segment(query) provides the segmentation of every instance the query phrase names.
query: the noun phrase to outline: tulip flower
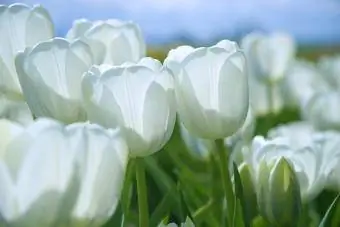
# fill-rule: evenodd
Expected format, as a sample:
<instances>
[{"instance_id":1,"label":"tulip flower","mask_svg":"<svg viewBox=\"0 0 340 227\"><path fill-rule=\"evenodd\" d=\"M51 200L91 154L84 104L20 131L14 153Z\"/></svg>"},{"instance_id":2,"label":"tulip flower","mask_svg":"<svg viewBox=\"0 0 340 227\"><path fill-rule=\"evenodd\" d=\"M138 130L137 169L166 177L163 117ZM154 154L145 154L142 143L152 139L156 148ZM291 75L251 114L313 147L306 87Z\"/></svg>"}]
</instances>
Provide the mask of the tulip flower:
<instances>
[{"instance_id":1,"label":"tulip flower","mask_svg":"<svg viewBox=\"0 0 340 227\"><path fill-rule=\"evenodd\" d=\"M193 135L188 131L182 123L180 125L180 130L181 136L188 149L200 157L207 158L212 150L214 149L214 141L212 140L200 138ZM230 146L234 147L239 141L243 141L245 143L251 141L255 128L255 118L252 111L252 108L249 108L247 116L243 125L236 133L231 136L224 139L225 146Z\"/></svg>"},{"instance_id":2,"label":"tulip flower","mask_svg":"<svg viewBox=\"0 0 340 227\"><path fill-rule=\"evenodd\" d=\"M291 166L285 158L280 158L273 162L267 162L266 160L262 160L260 164L258 180L257 184L258 190L258 200L259 210L263 217L265 217L273 226L296 226L299 220L299 216L301 212L301 200L299 188L299 185L296 174Z\"/></svg>"},{"instance_id":3,"label":"tulip flower","mask_svg":"<svg viewBox=\"0 0 340 227\"><path fill-rule=\"evenodd\" d=\"M153 153L161 149L169 139L172 133L174 127L176 115L176 109L174 105L173 83L171 75L166 69L155 68L144 66L140 63L133 65L129 64L113 67L102 71L100 67L94 66L90 71L85 74L82 82L83 100L90 121L97 123L109 128L121 127L130 149L131 156L145 156Z\"/></svg>"},{"instance_id":4,"label":"tulip flower","mask_svg":"<svg viewBox=\"0 0 340 227\"><path fill-rule=\"evenodd\" d=\"M321 73L312 63L300 60L295 62L293 66L289 70L286 76L284 83L285 94L288 106L293 107L299 107L308 100L316 93L329 90L329 86L324 79Z\"/></svg>"},{"instance_id":5,"label":"tulip flower","mask_svg":"<svg viewBox=\"0 0 340 227\"><path fill-rule=\"evenodd\" d=\"M128 149L126 143L121 137L118 130L106 130L99 126L86 123L65 126L55 121L46 119L38 119L36 122L25 128L6 120L0 120L0 130L5 139L0 141L0 183L2 189L0 195L0 211L2 222L9 226L90 226L98 227L105 223L114 212L117 206L124 178L128 154Z\"/></svg>"},{"instance_id":6,"label":"tulip flower","mask_svg":"<svg viewBox=\"0 0 340 227\"><path fill-rule=\"evenodd\" d=\"M41 41L52 38L54 34L53 24L47 11L42 7L38 5L31 7L24 4L20 4L16 3L8 6L2 5L0 7L0 29L1 33L0 40L0 93L2 93L14 97L22 97L20 84L18 79L14 61L16 55L19 51L23 51L26 47L30 47Z\"/></svg>"},{"instance_id":7,"label":"tulip flower","mask_svg":"<svg viewBox=\"0 0 340 227\"><path fill-rule=\"evenodd\" d=\"M224 47L216 46L197 48L190 53L181 61L176 63L175 69L171 65L170 68L174 74L176 100L179 116L185 127L189 132L198 137L206 139L221 139L233 135L243 124L247 115L249 102L248 91L248 84L245 57L241 51L233 44L234 48L224 49Z\"/></svg>"},{"instance_id":8,"label":"tulip flower","mask_svg":"<svg viewBox=\"0 0 340 227\"><path fill-rule=\"evenodd\" d=\"M300 187L302 201L305 203L316 197L324 188L326 181L326 176L323 161L323 155L317 146L307 146L300 149L295 149L291 147L288 139L283 137L277 137L271 140L266 140L260 136L256 136L253 140L252 147L248 150L244 150L245 162L249 164L253 171L254 175L254 182L258 182L260 164L264 159L267 162L274 163L283 156L291 165L296 174Z\"/></svg>"},{"instance_id":9,"label":"tulip flower","mask_svg":"<svg viewBox=\"0 0 340 227\"><path fill-rule=\"evenodd\" d=\"M111 19L104 21L90 21L86 19L75 20L72 27L67 33L66 38L70 40L80 39L89 45L94 55L95 63L98 64L102 64L119 65L127 61L137 62L141 58L145 56L146 52L146 45L141 32L139 26L132 22L123 21Z\"/></svg>"},{"instance_id":10,"label":"tulip flower","mask_svg":"<svg viewBox=\"0 0 340 227\"><path fill-rule=\"evenodd\" d=\"M26 51L19 54L16 59L16 67L25 98L31 110L36 117L50 117L66 123L69 123L86 120L86 115L81 102L81 79L83 75L91 66L93 62L91 51L87 44L80 41L76 41L71 43L64 39L60 38L56 38L40 43L30 49L26 49Z\"/></svg>"},{"instance_id":11,"label":"tulip flower","mask_svg":"<svg viewBox=\"0 0 340 227\"><path fill-rule=\"evenodd\" d=\"M309 122L303 121L297 121L299 122L294 122L278 126L278 127L271 129L268 133L268 137L272 139L279 137L288 139L289 143L290 146L294 149L299 149L304 147L313 146L314 140L313 141L313 137L317 132L317 131Z\"/></svg>"},{"instance_id":12,"label":"tulip flower","mask_svg":"<svg viewBox=\"0 0 340 227\"><path fill-rule=\"evenodd\" d=\"M326 187L333 190L340 191L340 149L339 151L340 143L340 133L336 131L328 131L326 132L320 132L313 136L314 142L319 148L319 152L322 153L323 171L326 176L327 176L327 180Z\"/></svg>"},{"instance_id":13,"label":"tulip flower","mask_svg":"<svg viewBox=\"0 0 340 227\"><path fill-rule=\"evenodd\" d=\"M338 113L340 112L340 91L329 91L327 92L321 92L316 94L311 98L303 105L301 107L303 114L304 119L308 120L316 129L323 130L340 130L340 117Z\"/></svg>"},{"instance_id":14,"label":"tulip flower","mask_svg":"<svg viewBox=\"0 0 340 227\"><path fill-rule=\"evenodd\" d=\"M268 35L261 34L257 33L255 35L251 33L252 34L247 35L252 38L245 37L246 41L244 41L248 59L251 63L250 64L255 72L255 76L260 80L265 81L265 83L274 83L282 79L285 75L291 63L294 58L295 52L295 46L294 41L288 34L280 33L275 33Z\"/></svg>"},{"instance_id":15,"label":"tulip flower","mask_svg":"<svg viewBox=\"0 0 340 227\"><path fill-rule=\"evenodd\" d=\"M340 87L340 81L339 77L340 71L340 57L338 54L337 56L327 57L321 57L319 61L318 62L318 68L323 76L323 77L328 83L330 88L337 89L339 89Z\"/></svg>"},{"instance_id":16,"label":"tulip flower","mask_svg":"<svg viewBox=\"0 0 340 227\"><path fill-rule=\"evenodd\" d=\"M249 71L249 85L251 102L254 107L255 116L265 115L271 113L275 114L281 111L285 105L285 96L286 96L283 84L283 80L293 60L295 52L295 48L293 40L286 34L275 33L267 36L261 33L251 33L242 39L242 47L246 54Z\"/></svg>"}]
</instances>

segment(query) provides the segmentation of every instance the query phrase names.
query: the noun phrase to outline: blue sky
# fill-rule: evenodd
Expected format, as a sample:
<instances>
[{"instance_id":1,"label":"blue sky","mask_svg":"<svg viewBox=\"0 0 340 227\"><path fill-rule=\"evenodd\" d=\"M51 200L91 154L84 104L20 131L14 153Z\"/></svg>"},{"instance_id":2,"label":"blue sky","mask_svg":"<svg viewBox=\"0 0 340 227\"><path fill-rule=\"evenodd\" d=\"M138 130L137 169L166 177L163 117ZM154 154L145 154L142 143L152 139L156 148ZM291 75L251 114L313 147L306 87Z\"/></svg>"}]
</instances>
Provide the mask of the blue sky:
<instances>
[{"instance_id":1,"label":"blue sky","mask_svg":"<svg viewBox=\"0 0 340 227\"><path fill-rule=\"evenodd\" d=\"M26 3L33 4L40 3L48 9L56 25L58 35L64 35L71 25L73 20L79 18L100 19L115 18L135 21L140 25L148 43L157 45L171 43L184 36L189 38L198 43L206 43L215 41L216 39L233 37L237 34L242 34L253 29L260 29L267 32L276 31L290 32L299 43L308 44L340 44L340 0L39 0L22 0ZM16 1L4 1L10 3Z\"/></svg>"}]
</instances>

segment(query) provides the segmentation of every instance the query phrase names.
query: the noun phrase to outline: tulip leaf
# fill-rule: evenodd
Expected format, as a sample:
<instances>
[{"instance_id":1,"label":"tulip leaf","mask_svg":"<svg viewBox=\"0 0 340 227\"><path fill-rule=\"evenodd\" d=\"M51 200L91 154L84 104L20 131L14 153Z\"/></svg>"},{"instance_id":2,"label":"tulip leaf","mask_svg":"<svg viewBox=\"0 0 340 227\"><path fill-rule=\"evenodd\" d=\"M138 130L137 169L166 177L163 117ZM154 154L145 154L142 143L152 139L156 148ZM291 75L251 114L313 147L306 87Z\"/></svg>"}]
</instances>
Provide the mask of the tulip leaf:
<instances>
[{"instance_id":1,"label":"tulip leaf","mask_svg":"<svg viewBox=\"0 0 340 227\"><path fill-rule=\"evenodd\" d=\"M253 219L252 223L252 227L266 227L271 225L261 216L257 216L257 217Z\"/></svg>"},{"instance_id":2,"label":"tulip leaf","mask_svg":"<svg viewBox=\"0 0 340 227\"><path fill-rule=\"evenodd\" d=\"M162 222L162 221L166 215L170 213L174 206L176 201L174 200L173 199L173 195L176 194L176 189L175 187L168 191L168 192L157 206L153 212L150 218L150 226L157 226L158 223Z\"/></svg>"},{"instance_id":3,"label":"tulip leaf","mask_svg":"<svg viewBox=\"0 0 340 227\"><path fill-rule=\"evenodd\" d=\"M331 226L332 221L335 217L336 211L335 213L338 203L339 203L340 193L334 200L332 203L329 207L326 213L322 219L319 225L319 227L327 227Z\"/></svg>"},{"instance_id":4,"label":"tulip leaf","mask_svg":"<svg viewBox=\"0 0 340 227\"><path fill-rule=\"evenodd\" d=\"M181 218L181 222L185 222L185 221L187 217L187 216L194 222L193 216L192 216L189 208L186 202L185 198L181 189L181 184L179 183L178 182L177 189L180 199L180 205L181 215L182 213Z\"/></svg>"},{"instance_id":5,"label":"tulip leaf","mask_svg":"<svg viewBox=\"0 0 340 227\"><path fill-rule=\"evenodd\" d=\"M163 194L166 195L173 188L177 188L177 185L171 177L161 168L157 162L157 161L154 156L144 157L144 161L147 172L152 176L156 184ZM180 200L178 197L177 193L171 193L169 195L173 201L178 205L176 206L180 206ZM180 211L176 209L172 211L179 219L181 216Z\"/></svg>"},{"instance_id":6,"label":"tulip leaf","mask_svg":"<svg viewBox=\"0 0 340 227\"><path fill-rule=\"evenodd\" d=\"M244 197L243 187L240 175L238 171L238 168L236 164L234 162L233 164L234 178L235 204L234 215L234 219L238 217L240 217L239 214L236 213L241 212L243 218L243 222L245 227L250 227L251 219L248 214L246 207L246 203ZM239 222L233 220L233 223L237 224L235 225L233 226L239 226Z\"/></svg>"}]
</instances>

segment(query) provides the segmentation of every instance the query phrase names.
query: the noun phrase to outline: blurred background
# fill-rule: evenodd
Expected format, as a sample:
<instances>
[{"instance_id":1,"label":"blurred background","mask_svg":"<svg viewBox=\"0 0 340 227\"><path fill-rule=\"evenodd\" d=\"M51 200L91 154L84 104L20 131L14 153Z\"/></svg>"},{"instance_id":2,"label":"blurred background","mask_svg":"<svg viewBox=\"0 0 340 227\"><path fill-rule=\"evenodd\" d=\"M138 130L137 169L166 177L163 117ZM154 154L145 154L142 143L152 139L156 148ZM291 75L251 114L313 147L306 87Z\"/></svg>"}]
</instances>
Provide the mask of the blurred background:
<instances>
[{"instance_id":1,"label":"blurred background","mask_svg":"<svg viewBox=\"0 0 340 227\"><path fill-rule=\"evenodd\" d=\"M40 4L48 9L53 18L58 36L64 36L71 26L74 19L85 18L94 20L99 19L115 18L137 22L141 27L150 50L154 54L161 54L171 47L179 44L202 45L208 45L222 39L226 38L238 41L246 34L254 30L266 32L277 31L289 32L299 44L299 53L310 58L315 58L321 54L340 52L340 0L252 0L21 0L20 2L31 4ZM19 0L0 0L0 4L11 4Z\"/></svg>"}]
</instances>

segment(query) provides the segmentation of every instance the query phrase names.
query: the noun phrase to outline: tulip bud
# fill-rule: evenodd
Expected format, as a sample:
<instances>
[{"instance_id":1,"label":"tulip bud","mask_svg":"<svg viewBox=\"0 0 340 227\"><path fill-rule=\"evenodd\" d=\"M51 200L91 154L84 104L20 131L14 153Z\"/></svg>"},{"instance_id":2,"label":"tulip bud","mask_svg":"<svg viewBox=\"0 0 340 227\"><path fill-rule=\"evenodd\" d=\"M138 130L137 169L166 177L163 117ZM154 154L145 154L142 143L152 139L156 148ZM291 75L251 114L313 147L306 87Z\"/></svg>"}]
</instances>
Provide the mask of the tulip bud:
<instances>
[{"instance_id":1,"label":"tulip bud","mask_svg":"<svg viewBox=\"0 0 340 227\"><path fill-rule=\"evenodd\" d=\"M296 226L301 210L301 199L299 185L295 172L285 158L281 157L274 163L268 163L265 159L260 163L260 167L257 179L258 181L258 201L260 213L272 224L276 226Z\"/></svg>"}]
</instances>

